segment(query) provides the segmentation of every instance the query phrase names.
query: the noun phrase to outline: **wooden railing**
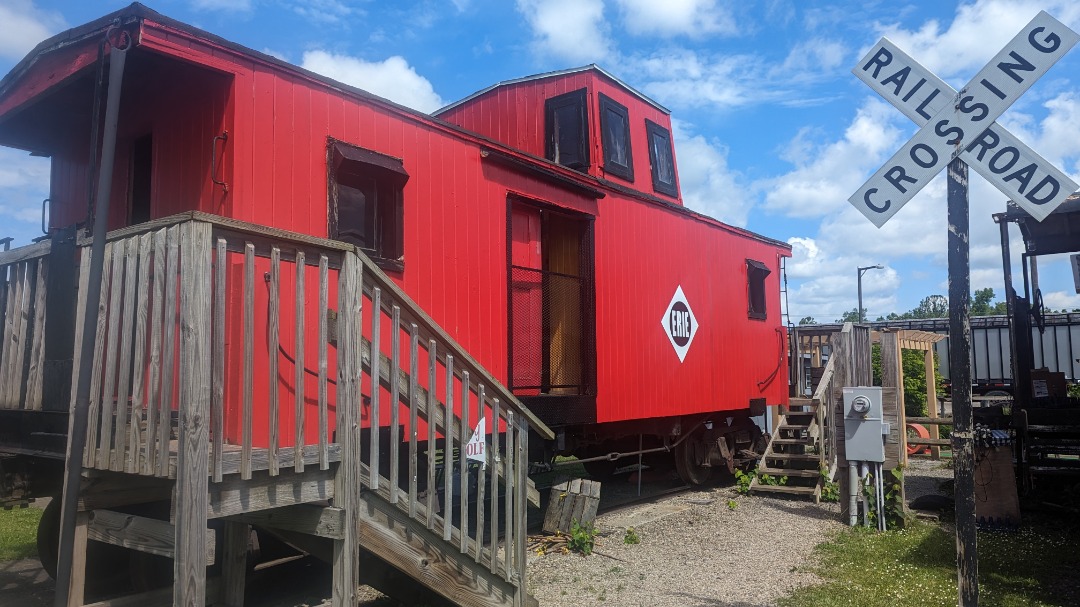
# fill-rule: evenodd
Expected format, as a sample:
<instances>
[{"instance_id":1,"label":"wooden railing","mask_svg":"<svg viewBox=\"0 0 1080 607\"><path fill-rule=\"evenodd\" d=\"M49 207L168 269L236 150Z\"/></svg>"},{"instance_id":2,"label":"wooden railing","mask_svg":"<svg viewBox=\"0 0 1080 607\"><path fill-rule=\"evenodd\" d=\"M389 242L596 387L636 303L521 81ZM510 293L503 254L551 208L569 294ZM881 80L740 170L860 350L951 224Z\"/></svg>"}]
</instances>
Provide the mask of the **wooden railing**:
<instances>
[{"instance_id":1,"label":"wooden railing","mask_svg":"<svg viewBox=\"0 0 1080 607\"><path fill-rule=\"evenodd\" d=\"M523 589L529 433L552 439L552 433L395 285L372 261L350 245L197 213L189 213L109 234L103 283L85 463L89 467L176 478L179 492L184 478L221 480L231 473L248 480L258 469L277 477L285 467L301 475L309 466L324 470L339 461L351 492L373 491L495 574ZM485 465L464 458L474 425L486 419ZM86 253L79 293L85 293ZM84 329L78 322L76 344ZM79 319L87 303L80 299Z\"/></svg>"},{"instance_id":2,"label":"wooden railing","mask_svg":"<svg viewBox=\"0 0 1080 607\"><path fill-rule=\"evenodd\" d=\"M42 408L44 353L45 300L50 242L44 241L36 244L0 252L0 409L15 409L38 410Z\"/></svg>"},{"instance_id":3,"label":"wooden railing","mask_svg":"<svg viewBox=\"0 0 1080 607\"><path fill-rule=\"evenodd\" d=\"M818 454L819 470L825 470L831 479L836 462L833 419L834 411L834 396L838 387L834 383L834 374L835 358L830 358L826 364L821 378L812 397L812 402L815 407L815 414L819 435Z\"/></svg>"}]
</instances>

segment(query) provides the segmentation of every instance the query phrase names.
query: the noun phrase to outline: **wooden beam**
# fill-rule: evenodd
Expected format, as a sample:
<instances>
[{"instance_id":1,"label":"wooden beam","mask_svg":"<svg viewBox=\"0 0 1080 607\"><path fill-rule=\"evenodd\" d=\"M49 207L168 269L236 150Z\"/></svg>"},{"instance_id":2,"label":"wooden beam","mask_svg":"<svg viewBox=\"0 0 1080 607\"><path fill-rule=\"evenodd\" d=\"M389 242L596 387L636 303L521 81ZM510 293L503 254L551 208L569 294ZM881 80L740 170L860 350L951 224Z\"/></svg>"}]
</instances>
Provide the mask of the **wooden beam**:
<instances>
[{"instance_id":1,"label":"wooden beam","mask_svg":"<svg viewBox=\"0 0 1080 607\"><path fill-rule=\"evenodd\" d=\"M311 502L325 501L334 497L334 469L322 470L307 469L304 474L298 475L290 471L284 470L276 477L271 477L266 470L253 475L251 480L245 481L239 478L227 478L221 483L211 484L209 488L209 503L206 510L208 518L222 518L252 512Z\"/></svg>"},{"instance_id":2,"label":"wooden beam","mask_svg":"<svg viewBox=\"0 0 1080 607\"><path fill-rule=\"evenodd\" d=\"M206 528L208 502L210 405L211 397L211 255L210 226L204 222L181 225L181 250L183 275L180 297L180 348L178 448L176 462L175 510L174 605L186 607L202 607L206 598L206 553L209 535Z\"/></svg>"},{"instance_id":3,"label":"wooden beam","mask_svg":"<svg viewBox=\"0 0 1080 607\"><path fill-rule=\"evenodd\" d=\"M248 524L229 520L225 525L223 537L222 575L223 581L222 601L226 607L243 607L246 582L248 548L251 530Z\"/></svg>"},{"instance_id":4,"label":"wooden beam","mask_svg":"<svg viewBox=\"0 0 1080 607\"><path fill-rule=\"evenodd\" d=\"M90 512L87 528L87 535L89 539L138 551L174 559L175 548L174 539L176 527L165 521L108 510L95 510ZM206 566L214 564L215 554L214 534L212 530L207 530Z\"/></svg>"},{"instance_id":5,"label":"wooden beam","mask_svg":"<svg viewBox=\"0 0 1080 607\"><path fill-rule=\"evenodd\" d=\"M345 518L343 509L335 507L326 507L309 504L299 504L291 506L241 514L229 517L225 520L242 522L247 524L291 531L333 539L342 539L344 535Z\"/></svg>"}]
</instances>

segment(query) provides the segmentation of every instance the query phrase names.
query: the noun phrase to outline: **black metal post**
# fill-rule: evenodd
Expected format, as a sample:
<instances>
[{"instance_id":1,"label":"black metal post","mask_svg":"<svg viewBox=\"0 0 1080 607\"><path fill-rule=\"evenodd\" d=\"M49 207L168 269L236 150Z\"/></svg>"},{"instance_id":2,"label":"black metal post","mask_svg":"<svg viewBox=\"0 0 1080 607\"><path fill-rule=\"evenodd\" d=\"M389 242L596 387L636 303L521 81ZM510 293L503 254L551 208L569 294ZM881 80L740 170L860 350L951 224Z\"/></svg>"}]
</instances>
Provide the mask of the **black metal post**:
<instances>
[{"instance_id":1,"label":"black metal post","mask_svg":"<svg viewBox=\"0 0 1080 607\"><path fill-rule=\"evenodd\" d=\"M857 316L859 324L864 323L862 289L862 276L865 270L862 268L858 268L858 299L857 303L858 307L857 312Z\"/></svg>"},{"instance_id":2,"label":"black metal post","mask_svg":"<svg viewBox=\"0 0 1080 607\"><path fill-rule=\"evenodd\" d=\"M970 289L968 177L968 166L957 157L948 166L948 269L949 273L950 341L949 347L954 425L952 443L955 481L954 485L959 607L978 607L978 567L976 521L974 494L974 445L971 396L969 293Z\"/></svg>"},{"instance_id":3,"label":"black metal post","mask_svg":"<svg viewBox=\"0 0 1080 607\"><path fill-rule=\"evenodd\" d=\"M72 575L75 525L85 443L92 375L92 366L95 347L95 333L93 329L97 324L103 270L105 239L107 231L119 111L120 96L129 38L123 48L114 45L110 51L110 69L100 167L95 203L94 228L87 288L83 339L80 348L80 371L76 397L70 417L62 502L55 601L55 607L67 607Z\"/></svg>"}]
</instances>

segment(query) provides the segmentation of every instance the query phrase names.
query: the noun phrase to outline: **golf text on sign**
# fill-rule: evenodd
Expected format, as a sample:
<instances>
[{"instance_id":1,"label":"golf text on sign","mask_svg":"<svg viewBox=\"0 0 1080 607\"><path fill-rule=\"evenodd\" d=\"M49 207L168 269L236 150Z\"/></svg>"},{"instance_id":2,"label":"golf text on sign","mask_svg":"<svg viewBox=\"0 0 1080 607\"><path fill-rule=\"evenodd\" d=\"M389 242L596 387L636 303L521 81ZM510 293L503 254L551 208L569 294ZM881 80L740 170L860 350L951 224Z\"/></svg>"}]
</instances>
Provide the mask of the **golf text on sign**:
<instances>
[{"instance_id":1,"label":"golf text on sign","mask_svg":"<svg viewBox=\"0 0 1080 607\"><path fill-rule=\"evenodd\" d=\"M1076 184L994 122L1002 113L1080 39L1077 34L1046 13L1042 11L958 93L885 39L876 44L852 72L920 125L919 131L848 200L880 228L949 162L958 155L1040 221L1077 188Z\"/></svg>"}]
</instances>

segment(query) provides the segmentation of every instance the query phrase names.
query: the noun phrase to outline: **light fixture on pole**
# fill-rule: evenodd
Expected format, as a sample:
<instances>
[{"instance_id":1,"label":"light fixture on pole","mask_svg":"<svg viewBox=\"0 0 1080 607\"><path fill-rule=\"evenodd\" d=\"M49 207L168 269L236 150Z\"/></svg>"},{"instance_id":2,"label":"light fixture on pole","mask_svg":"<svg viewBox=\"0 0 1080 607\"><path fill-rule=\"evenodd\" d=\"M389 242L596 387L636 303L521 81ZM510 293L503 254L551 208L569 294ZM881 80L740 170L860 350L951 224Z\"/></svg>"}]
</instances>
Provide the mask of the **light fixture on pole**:
<instances>
[{"instance_id":1,"label":"light fixture on pole","mask_svg":"<svg viewBox=\"0 0 1080 607\"><path fill-rule=\"evenodd\" d=\"M884 269L884 266L879 264L871 266L858 267L858 301L857 316L859 323L863 323L865 321L863 313L862 294L862 277L865 272L872 269Z\"/></svg>"}]
</instances>

